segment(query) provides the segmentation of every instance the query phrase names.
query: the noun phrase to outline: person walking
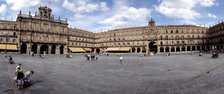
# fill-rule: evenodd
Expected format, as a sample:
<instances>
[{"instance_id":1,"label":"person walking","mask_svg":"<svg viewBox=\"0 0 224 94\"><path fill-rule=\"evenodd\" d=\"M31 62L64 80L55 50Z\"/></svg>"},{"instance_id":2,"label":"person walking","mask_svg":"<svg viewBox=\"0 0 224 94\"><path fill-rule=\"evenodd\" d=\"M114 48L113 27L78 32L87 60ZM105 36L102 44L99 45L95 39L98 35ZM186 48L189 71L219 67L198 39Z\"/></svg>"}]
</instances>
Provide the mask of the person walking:
<instances>
[{"instance_id":1,"label":"person walking","mask_svg":"<svg viewBox=\"0 0 224 94\"><path fill-rule=\"evenodd\" d=\"M122 64L123 58L124 57L120 56L120 64Z\"/></svg>"}]
</instances>

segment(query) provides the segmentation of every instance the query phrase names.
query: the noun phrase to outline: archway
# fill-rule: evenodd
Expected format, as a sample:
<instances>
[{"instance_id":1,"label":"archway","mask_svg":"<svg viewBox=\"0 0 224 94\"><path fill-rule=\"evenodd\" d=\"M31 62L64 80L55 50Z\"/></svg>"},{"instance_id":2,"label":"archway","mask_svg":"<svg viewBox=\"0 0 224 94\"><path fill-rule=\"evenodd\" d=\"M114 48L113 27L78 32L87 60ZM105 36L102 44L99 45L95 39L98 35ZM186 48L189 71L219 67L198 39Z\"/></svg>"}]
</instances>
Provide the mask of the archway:
<instances>
[{"instance_id":1,"label":"archway","mask_svg":"<svg viewBox=\"0 0 224 94\"><path fill-rule=\"evenodd\" d=\"M56 45L52 45L51 52L51 54L55 54L56 50Z\"/></svg>"},{"instance_id":2,"label":"archway","mask_svg":"<svg viewBox=\"0 0 224 94\"><path fill-rule=\"evenodd\" d=\"M48 46L46 45L42 45L40 48L40 54L44 54L44 53L48 54Z\"/></svg>"},{"instance_id":3,"label":"archway","mask_svg":"<svg viewBox=\"0 0 224 94\"><path fill-rule=\"evenodd\" d=\"M192 46L192 51L196 51L196 47L194 46Z\"/></svg>"},{"instance_id":4,"label":"archway","mask_svg":"<svg viewBox=\"0 0 224 94\"><path fill-rule=\"evenodd\" d=\"M35 53L33 54L37 54L37 44L33 44L31 48L31 51Z\"/></svg>"},{"instance_id":5,"label":"archway","mask_svg":"<svg viewBox=\"0 0 224 94\"><path fill-rule=\"evenodd\" d=\"M187 51L190 51L191 50L189 45L188 47L187 45Z\"/></svg>"},{"instance_id":6,"label":"archway","mask_svg":"<svg viewBox=\"0 0 224 94\"><path fill-rule=\"evenodd\" d=\"M166 47L165 50L167 52L169 52L169 47Z\"/></svg>"},{"instance_id":7,"label":"archway","mask_svg":"<svg viewBox=\"0 0 224 94\"><path fill-rule=\"evenodd\" d=\"M178 47L180 46L176 47L176 52L180 52L180 47Z\"/></svg>"},{"instance_id":8,"label":"archway","mask_svg":"<svg viewBox=\"0 0 224 94\"><path fill-rule=\"evenodd\" d=\"M182 46L181 50L184 51L186 51L184 46Z\"/></svg>"},{"instance_id":9,"label":"archway","mask_svg":"<svg viewBox=\"0 0 224 94\"><path fill-rule=\"evenodd\" d=\"M175 48L173 47L171 47L171 52L175 52Z\"/></svg>"},{"instance_id":10,"label":"archway","mask_svg":"<svg viewBox=\"0 0 224 94\"><path fill-rule=\"evenodd\" d=\"M156 42L153 41L148 44L150 52L157 53L157 47Z\"/></svg>"},{"instance_id":11,"label":"archway","mask_svg":"<svg viewBox=\"0 0 224 94\"><path fill-rule=\"evenodd\" d=\"M206 50L204 44L202 47L202 50Z\"/></svg>"},{"instance_id":12,"label":"archway","mask_svg":"<svg viewBox=\"0 0 224 94\"><path fill-rule=\"evenodd\" d=\"M60 54L64 54L64 46L62 46L64 45L60 46Z\"/></svg>"},{"instance_id":13,"label":"archway","mask_svg":"<svg viewBox=\"0 0 224 94\"><path fill-rule=\"evenodd\" d=\"M27 52L27 44L26 43L22 43L20 50L21 55L22 54L26 54Z\"/></svg>"},{"instance_id":14,"label":"archway","mask_svg":"<svg viewBox=\"0 0 224 94\"><path fill-rule=\"evenodd\" d=\"M133 46L132 51L133 54L135 52L135 48Z\"/></svg>"},{"instance_id":15,"label":"archway","mask_svg":"<svg viewBox=\"0 0 224 94\"><path fill-rule=\"evenodd\" d=\"M160 50L160 52L164 52L164 47L161 47Z\"/></svg>"},{"instance_id":16,"label":"archway","mask_svg":"<svg viewBox=\"0 0 224 94\"><path fill-rule=\"evenodd\" d=\"M98 48L96 48L96 53L99 54L100 53L100 49Z\"/></svg>"},{"instance_id":17,"label":"archway","mask_svg":"<svg viewBox=\"0 0 224 94\"><path fill-rule=\"evenodd\" d=\"M137 53L140 53L140 48L138 46L137 51Z\"/></svg>"},{"instance_id":18,"label":"archway","mask_svg":"<svg viewBox=\"0 0 224 94\"><path fill-rule=\"evenodd\" d=\"M197 50L200 51L201 50L200 46L197 46Z\"/></svg>"}]
</instances>

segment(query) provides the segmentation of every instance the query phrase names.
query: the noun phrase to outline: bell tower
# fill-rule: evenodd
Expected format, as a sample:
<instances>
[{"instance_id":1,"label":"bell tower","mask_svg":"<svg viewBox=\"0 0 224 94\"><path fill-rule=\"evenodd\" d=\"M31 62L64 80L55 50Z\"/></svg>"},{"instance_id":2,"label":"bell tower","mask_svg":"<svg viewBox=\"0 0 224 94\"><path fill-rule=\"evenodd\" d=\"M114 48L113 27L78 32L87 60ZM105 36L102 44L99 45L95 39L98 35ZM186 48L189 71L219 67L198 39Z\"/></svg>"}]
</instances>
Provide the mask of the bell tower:
<instances>
[{"instance_id":1,"label":"bell tower","mask_svg":"<svg viewBox=\"0 0 224 94\"><path fill-rule=\"evenodd\" d=\"M155 21L151 18L152 19L148 22L148 26L151 27L155 27L156 26Z\"/></svg>"},{"instance_id":2,"label":"bell tower","mask_svg":"<svg viewBox=\"0 0 224 94\"><path fill-rule=\"evenodd\" d=\"M52 9L47 7L48 6L40 6L39 9L39 15L42 19L43 18L51 19L51 15Z\"/></svg>"}]
</instances>

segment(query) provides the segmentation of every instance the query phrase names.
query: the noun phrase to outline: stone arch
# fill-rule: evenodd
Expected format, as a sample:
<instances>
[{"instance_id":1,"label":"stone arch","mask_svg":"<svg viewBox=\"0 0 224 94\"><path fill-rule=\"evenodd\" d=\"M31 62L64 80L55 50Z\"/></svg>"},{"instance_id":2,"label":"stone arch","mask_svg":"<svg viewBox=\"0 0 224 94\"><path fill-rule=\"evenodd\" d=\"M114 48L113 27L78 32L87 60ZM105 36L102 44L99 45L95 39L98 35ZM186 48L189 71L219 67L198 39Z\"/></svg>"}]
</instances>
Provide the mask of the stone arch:
<instances>
[{"instance_id":1,"label":"stone arch","mask_svg":"<svg viewBox=\"0 0 224 94\"><path fill-rule=\"evenodd\" d=\"M60 54L64 54L64 46L62 44L60 47Z\"/></svg>"},{"instance_id":2,"label":"stone arch","mask_svg":"<svg viewBox=\"0 0 224 94\"><path fill-rule=\"evenodd\" d=\"M139 46L137 49L137 53L140 53L141 50Z\"/></svg>"},{"instance_id":3,"label":"stone arch","mask_svg":"<svg viewBox=\"0 0 224 94\"><path fill-rule=\"evenodd\" d=\"M27 52L27 44L26 43L22 43L20 49L20 53L22 54L26 54Z\"/></svg>"},{"instance_id":4,"label":"stone arch","mask_svg":"<svg viewBox=\"0 0 224 94\"><path fill-rule=\"evenodd\" d=\"M164 47L160 47L160 52L164 52Z\"/></svg>"},{"instance_id":5,"label":"stone arch","mask_svg":"<svg viewBox=\"0 0 224 94\"><path fill-rule=\"evenodd\" d=\"M172 45L171 50L171 52L175 52L175 49Z\"/></svg>"},{"instance_id":6,"label":"stone arch","mask_svg":"<svg viewBox=\"0 0 224 94\"><path fill-rule=\"evenodd\" d=\"M196 47L194 46L192 46L192 51L196 51Z\"/></svg>"},{"instance_id":7,"label":"stone arch","mask_svg":"<svg viewBox=\"0 0 224 94\"><path fill-rule=\"evenodd\" d=\"M166 47L165 50L165 52L170 52L169 49L169 47Z\"/></svg>"},{"instance_id":8,"label":"stone arch","mask_svg":"<svg viewBox=\"0 0 224 94\"><path fill-rule=\"evenodd\" d=\"M180 48L181 49L178 45L176 48L176 52L180 52Z\"/></svg>"},{"instance_id":9,"label":"stone arch","mask_svg":"<svg viewBox=\"0 0 224 94\"><path fill-rule=\"evenodd\" d=\"M156 42L153 41L148 44L150 52L158 53L157 52L157 47Z\"/></svg>"},{"instance_id":10,"label":"stone arch","mask_svg":"<svg viewBox=\"0 0 224 94\"><path fill-rule=\"evenodd\" d=\"M199 46L197 46L197 50L201 50L201 47Z\"/></svg>"},{"instance_id":11,"label":"stone arch","mask_svg":"<svg viewBox=\"0 0 224 94\"><path fill-rule=\"evenodd\" d=\"M51 52L51 54L55 54L56 52L56 45L52 45Z\"/></svg>"},{"instance_id":12,"label":"stone arch","mask_svg":"<svg viewBox=\"0 0 224 94\"><path fill-rule=\"evenodd\" d=\"M35 54L37 54L37 44L33 44L31 48L31 51Z\"/></svg>"},{"instance_id":13,"label":"stone arch","mask_svg":"<svg viewBox=\"0 0 224 94\"><path fill-rule=\"evenodd\" d=\"M184 46L182 46L181 50L184 51L186 51Z\"/></svg>"},{"instance_id":14,"label":"stone arch","mask_svg":"<svg viewBox=\"0 0 224 94\"><path fill-rule=\"evenodd\" d=\"M44 54L44 51L47 55L48 53L48 46L46 45L41 45L40 48L40 54Z\"/></svg>"},{"instance_id":15,"label":"stone arch","mask_svg":"<svg viewBox=\"0 0 224 94\"><path fill-rule=\"evenodd\" d=\"M132 52L134 53L136 51L134 47L132 47Z\"/></svg>"},{"instance_id":16,"label":"stone arch","mask_svg":"<svg viewBox=\"0 0 224 94\"><path fill-rule=\"evenodd\" d=\"M190 46L187 46L187 51L191 51L191 50Z\"/></svg>"}]
</instances>

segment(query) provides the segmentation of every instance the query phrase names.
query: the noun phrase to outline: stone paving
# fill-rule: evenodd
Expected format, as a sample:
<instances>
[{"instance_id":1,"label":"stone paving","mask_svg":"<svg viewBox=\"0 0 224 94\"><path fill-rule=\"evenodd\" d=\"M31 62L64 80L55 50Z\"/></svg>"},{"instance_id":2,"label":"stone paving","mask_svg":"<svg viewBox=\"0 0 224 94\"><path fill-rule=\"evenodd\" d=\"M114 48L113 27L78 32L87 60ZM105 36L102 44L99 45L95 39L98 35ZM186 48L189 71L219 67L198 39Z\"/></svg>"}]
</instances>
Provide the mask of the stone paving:
<instances>
[{"instance_id":1,"label":"stone paving","mask_svg":"<svg viewBox=\"0 0 224 94\"><path fill-rule=\"evenodd\" d=\"M121 65L119 62L119 57L115 56L99 56L99 60L95 61L87 61L83 55L73 55L72 59L68 59L63 55L50 55L44 56L44 59L40 59L39 57L33 57L26 55L13 55L14 59L16 63L12 65L7 63L7 59L4 58L4 55L0 55L0 94L223 94L224 90L224 56L222 53L218 59L211 59L211 54L204 54L201 58L196 54L190 55L187 54L183 55L175 55L167 56L159 55L151 57L141 57L138 55L123 55L124 60ZM13 83L12 79L14 75L15 68L18 63L21 63L24 71L30 70L34 70L35 74L33 77L33 85L22 90L17 90Z\"/></svg>"}]
</instances>

